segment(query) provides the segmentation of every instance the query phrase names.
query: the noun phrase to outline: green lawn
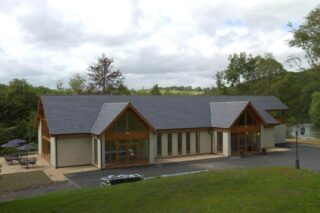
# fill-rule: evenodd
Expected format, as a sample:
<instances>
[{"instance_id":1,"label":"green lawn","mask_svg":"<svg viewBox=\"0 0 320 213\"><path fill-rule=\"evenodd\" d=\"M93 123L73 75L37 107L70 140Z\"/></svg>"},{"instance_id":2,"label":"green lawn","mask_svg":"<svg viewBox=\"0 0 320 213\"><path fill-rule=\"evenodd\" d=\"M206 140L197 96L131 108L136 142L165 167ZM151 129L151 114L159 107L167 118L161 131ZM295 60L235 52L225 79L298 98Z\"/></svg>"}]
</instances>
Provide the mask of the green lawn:
<instances>
[{"instance_id":1,"label":"green lawn","mask_svg":"<svg viewBox=\"0 0 320 213\"><path fill-rule=\"evenodd\" d=\"M0 175L0 195L6 193L21 189L26 188L33 186L37 186L39 185L53 183L43 171L32 171L30 172L16 173L10 174L6 174Z\"/></svg>"},{"instance_id":2,"label":"green lawn","mask_svg":"<svg viewBox=\"0 0 320 213\"><path fill-rule=\"evenodd\" d=\"M288 168L261 168L257 169L237 169L199 173L172 177L151 179L140 182L113 186L109 188L89 188L77 190L53 193L43 196L30 199L10 202L0 204L0 208L2 212L214 212L306 212L318 212L320 208L320 174L314 172L303 170L296 170Z\"/></svg>"}]
</instances>

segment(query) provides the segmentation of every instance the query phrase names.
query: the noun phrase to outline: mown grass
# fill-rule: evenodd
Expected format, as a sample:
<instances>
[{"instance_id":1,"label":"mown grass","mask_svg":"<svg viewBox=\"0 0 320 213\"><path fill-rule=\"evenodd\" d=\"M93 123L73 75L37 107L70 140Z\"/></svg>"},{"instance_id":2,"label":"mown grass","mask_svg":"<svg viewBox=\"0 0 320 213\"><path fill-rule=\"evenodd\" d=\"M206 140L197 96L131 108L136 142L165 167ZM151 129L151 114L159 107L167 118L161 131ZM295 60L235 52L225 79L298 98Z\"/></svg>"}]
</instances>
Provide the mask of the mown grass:
<instances>
[{"instance_id":1,"label":"mown grass","mask_svg":"<svg viewBox=\"0 0 320 213\"><path fill-rule=\"evenodd\" d=\"M314 172L303 170L296 170L288 168L259 168L257 169L236 169L220 171L216 171L171 177L146 180L141 182L112 186L109 188L91 188L69 191L52 193L42 196L29 199L9 202L0 204L0 208L2 212L224 212L318 212L320 208L320 174Z\"/></svg>"},{"instance_id":2,"label":"mown grass","mask_svg":"<svg viewBox=\"0 0 320 213\"><path fill-rule=\"evenodd\" d=\"M6 193L22 189L40 185L53 183L43 171L30 171L32 172L27 172L8 174L4 174L0 175L0 195Z\"/></svg>"}]
</instances>

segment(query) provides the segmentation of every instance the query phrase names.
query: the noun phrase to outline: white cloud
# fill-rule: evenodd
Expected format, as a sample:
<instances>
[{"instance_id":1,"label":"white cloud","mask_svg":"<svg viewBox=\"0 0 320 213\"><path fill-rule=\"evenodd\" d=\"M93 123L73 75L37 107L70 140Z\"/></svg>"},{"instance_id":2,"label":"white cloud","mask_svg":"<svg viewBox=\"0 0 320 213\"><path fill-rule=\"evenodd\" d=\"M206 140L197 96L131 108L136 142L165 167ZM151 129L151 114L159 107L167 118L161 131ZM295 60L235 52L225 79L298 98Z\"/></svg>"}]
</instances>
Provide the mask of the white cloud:
<instances>
[{"instance_id":1,"label":"white cloud","mask_svg":"<svg viewBox=\"0 0 320 213\"><path fill-rule=\"evenodd\" d=\"M221 1L200 0L196 1L186 0L88 0L84 1L76 0L37 0L33 1L13 0L1 0L0 6L0 83L6 83L14 78L25 78L33 84L54 87L57 79L68 79L74 72L86 73L89 64L95 62L102 52L115 59L115 67L120 69L125 74L127 86L136 88L149 87L158 82L161 86L180 85L187 85L207 87L213 84L213 76L217 70L221 70L226 66L228 55L236 52L245 51L254 54L263 54L270 51L283 64L289 55L302 55L301 50L288 47L287 42L291 35L286 26L289 21L300 25L309 11L317 6L318 1L314 0L302 1L298 0L246 1L225 0Z\"/></svg>"}]
</instances>

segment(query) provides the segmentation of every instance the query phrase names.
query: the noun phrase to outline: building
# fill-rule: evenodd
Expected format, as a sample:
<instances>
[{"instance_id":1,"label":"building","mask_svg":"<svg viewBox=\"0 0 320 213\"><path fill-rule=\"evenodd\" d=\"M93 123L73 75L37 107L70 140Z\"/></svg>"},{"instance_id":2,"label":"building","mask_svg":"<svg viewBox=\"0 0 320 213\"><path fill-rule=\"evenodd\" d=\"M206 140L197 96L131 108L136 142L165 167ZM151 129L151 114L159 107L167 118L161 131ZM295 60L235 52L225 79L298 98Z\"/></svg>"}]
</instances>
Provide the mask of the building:
<instances>
[{"instance_id":1,"label":"building","mask_svg":"<svg viewBox=\"0 0 320 213\"><path fill-rule=\"evenodd\" d=\"M278 143L284 143L286 138L285 112L288 108L278 99L273 96L111 96L96 95L92 96L43 96L39 103L36 118L36 125L38 132L39 153L55 167L62 167L92 164L101 169L135 165L152 164L158 158L205 154L218 154L227 156L259 153L264 148L274 147Z\"/></svg>"}]
</instances>

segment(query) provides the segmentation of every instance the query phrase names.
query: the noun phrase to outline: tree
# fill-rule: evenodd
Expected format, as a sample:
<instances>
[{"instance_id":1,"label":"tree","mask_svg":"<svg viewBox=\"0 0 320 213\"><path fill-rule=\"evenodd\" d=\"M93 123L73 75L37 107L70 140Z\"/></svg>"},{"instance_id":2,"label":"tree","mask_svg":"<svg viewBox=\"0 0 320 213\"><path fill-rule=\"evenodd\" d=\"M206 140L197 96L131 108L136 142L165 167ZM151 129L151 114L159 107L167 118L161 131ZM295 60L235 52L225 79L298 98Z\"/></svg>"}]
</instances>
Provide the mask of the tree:
<instances>
[{"instance_id":1,"label":"tree","mask_svg":"<svg viewBox=\"0 0 320 213\"><path fill-rule=\"evenodd\" d=\"M69 81L69 85L71 89L74 94L80 94L84 93L86 86L86 79L83 75L82 77L79 73L74 74L72 77L71 77Z\"/></svg>"},{"instance_id":2,"label":"tree","mask_svg":"<svg viewBox=\"0 0 320 213\"><path fill-rule=\"evenodd\" d=\"M21 120L28 117L30 112L36 109L38 102L39 98L38 94L36 94L33 88L30 84L29 85L25 79L21 80L15 79L9 82L6 98L5 109L5 117L3 121L6 125L10 126L11 125L15 125L17 121Z\"/></svg>"},{"instance_id":3,"label":"tree","mask_svg":"<svg viewBox=\"0 0 320 213\"><path fill-rule=\"evenodd\" d=\"M57 79L56 86L56 87L58 94L63 94L65 91L64 85L63 81L59 79L58 81Z\"/></svg>"},{"instance_id":4,"label":"tree","mask_svg":"<svg viewBox=\"0 0 320 213\"><path fill-rule=\"evenodd\" d=\"M104 55L106 54L102 54L102 57L98 58L98 63L89 66L88 70L88 74L89 78L94 86L98 89L97 90L103 94L111 94L113 90L119 88L120 85L123 84L124 78L121 73L119 69L118 70L114 70L112 65L114 61L112 58L109 58Z\"/></svg>"},{"instance_id":5,"label":"tree","mask_svg":"<svg viewBox=\"0 0 320 213\"><path fill-rule=\"evenodd\" d=\"M131 95L131 92L128 88L128 87L122 84L121 84L118 89L117 89L112 93L115 95Z\"/></svg>"},{"instance_id":6,"label":"tree","mask_svg":"<svg viewBox=\"0 0 320 213\"><path fill-rule=\"evenodd\" d=\"M316 125L316 126L320 126L320 92L318 91L319 92L314 92L312 95L312 100L310 108L309 113L312 123Z\"/></svg>"},{"instance_id":7,"label":"tree","mask_svg":"<svg viewBox=\"0 0 320 213\"><path fill-rule=\"evenodd\" d=\"M316 67L320 65L320 7L317 7L317 8L313 10L308 14L306 18L305 23L299 26L298 29L293 29L293 27L291 23L288 24L289 27L291 27L293 34L293 39L289 41L289 45L292 47L296 47L300 48L305 52L305 56L307 60L312 67Z\"/></svg>"},{"instance_id":8,"label":"tree","mask_svg":"<svg viewBox=\"0 0 320 213\"><path fill-rule=\"evenodd\" d=\"M150 94L153 95L161 95L160 89L159 88L157 83L156 85L154 85L150 91Z\"/></svg>"},{"instance_id":9,"label":"tree","mask_svg":"<svg viewBox=\"0 0 320 213\"><path fill-rule=\"evenodd\" d=\"M228 57L229 63L226 70L224 75L226 80L230 83L232 87L241 85L241 79L243 79L247 81L257 79L256 75L255 70L257 59L252 57L252 55L248 55L244 52L240 52L242 53L236 54L236 53Z\"/></svg>"},{"instance_id":10,"label":"tree","mask_svg":"<svg viewBox=\"0 0 320 213\"><path fill-rule=\"evenodd\" d=\"M257 58L256 71L256 75L257 79L262 79L263 84L261 89L263 89L262 94L265 95L270 95L271 93L271 84L272 78L276 75L282 74L283 73L287 71L284 69L282 64L275 60L271 54L265 54L267 55L263 58L259 56L255 58Z\"/></svg>"},{"instance_id":11,"label":"tree","mask_svg":"<svg viewBox=\"0 0 320 213\"><path fill-rule=\"evenodd\" d=\"M225 95L226 93L226 86L224 82L224 77L225 79L224 73L225 75L224 71L218 71L215 76L214 79L215 77L216 82L216 86L213 90L213 93L216 95Z\"/></svg>"}]
</instances>

